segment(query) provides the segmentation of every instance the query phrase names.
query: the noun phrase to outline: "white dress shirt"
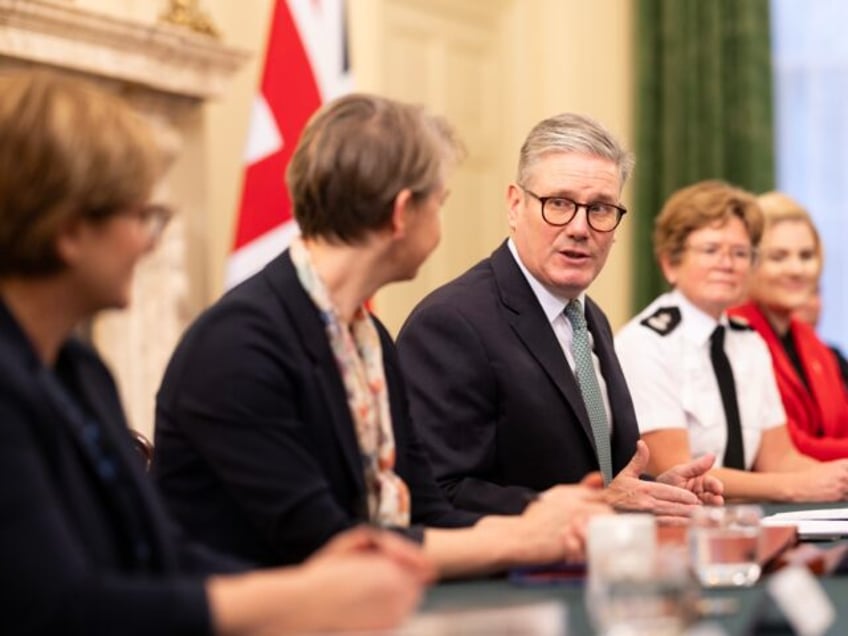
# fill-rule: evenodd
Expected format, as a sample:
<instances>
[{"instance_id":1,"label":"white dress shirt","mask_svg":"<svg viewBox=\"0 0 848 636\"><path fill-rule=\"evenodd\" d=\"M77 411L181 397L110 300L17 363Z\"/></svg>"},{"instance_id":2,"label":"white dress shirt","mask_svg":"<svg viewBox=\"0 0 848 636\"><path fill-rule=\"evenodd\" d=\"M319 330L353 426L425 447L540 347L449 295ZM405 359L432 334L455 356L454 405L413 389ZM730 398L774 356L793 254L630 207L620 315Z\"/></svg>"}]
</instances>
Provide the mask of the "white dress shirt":
<instances>
[{"instance_id":1,"label":"white dress shirt","mask_svg":"<svg viewBox=\"0 0 848 636\"><path fill-rule=\"evenodd\" d=\"M539 302L561 348L569 366L576 379L575 363L571 348L573 333L572 325L564 313L565 307L571 299L559 297L553 294L526 269L517 252L514 243L510 237L507 244L512 255ZM607 421L611 432L613 423L606 382L601 371L600 362L594 350L594 339L590 330L588 334L590 345L592 349L592 362L598 381L604 405ZM585 315L585 292L580 294L577 298Z\"/></svg>"}]
</instances>

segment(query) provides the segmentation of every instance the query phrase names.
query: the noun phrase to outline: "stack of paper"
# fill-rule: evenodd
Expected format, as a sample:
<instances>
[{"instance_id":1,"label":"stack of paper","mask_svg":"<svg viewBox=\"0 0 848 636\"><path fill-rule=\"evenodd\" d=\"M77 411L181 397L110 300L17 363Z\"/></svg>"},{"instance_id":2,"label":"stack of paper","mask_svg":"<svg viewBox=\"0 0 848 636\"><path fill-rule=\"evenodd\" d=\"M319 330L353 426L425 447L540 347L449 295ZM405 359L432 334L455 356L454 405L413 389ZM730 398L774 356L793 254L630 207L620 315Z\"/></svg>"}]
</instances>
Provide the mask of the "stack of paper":
<instances>
[{"instance_id":1,"label":"stack of paper","mask_svg":"<svg viewBox=\"0 0 848 636\"><path fill-rule=\"evenodd\" d=\"M795 525L801 540L830 540L848 537L848 508L821 508L778 513L764 518L761 524L778 526L785 525Z\"/></svg>"},{"instance_id":2,"label":"stack of paper","mask_svg":"<svg viewBox=\"0 0 848 636\"><path fill-rule=\"evenodd\" d=\"M532 603L482 608L452 609L429 611L417 615L395 635L398 636L490 636L494 635L561 636L568 633L568 617L566 605L557 601L543 601Z\"/></svg>"}]
</instances>

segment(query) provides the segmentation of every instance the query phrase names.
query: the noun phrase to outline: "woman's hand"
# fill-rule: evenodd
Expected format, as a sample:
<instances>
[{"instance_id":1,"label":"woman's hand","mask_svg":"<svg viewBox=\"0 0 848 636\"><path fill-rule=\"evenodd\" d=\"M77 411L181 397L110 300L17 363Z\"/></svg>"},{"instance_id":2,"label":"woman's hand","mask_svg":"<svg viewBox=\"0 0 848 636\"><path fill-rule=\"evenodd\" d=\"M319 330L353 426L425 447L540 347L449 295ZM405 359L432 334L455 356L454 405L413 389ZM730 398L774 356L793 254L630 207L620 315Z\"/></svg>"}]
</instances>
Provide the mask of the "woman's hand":
<instances>
[{"instance_id":1,"label":"woman's hand","mask_svg":"<svg viewBox=\"0 0 848 636\"><path fill-rule=\"evenodd\" d=\"M354 529L335 538L301 566L261 571L241 576L217 577L209 581L207 590L216 633L238 635L264 635L345 630L375 630L396 627L415 610L425 587L434 578L434 568L419 547L392 533L363 527Z\"/></svg>"}]
</instances>

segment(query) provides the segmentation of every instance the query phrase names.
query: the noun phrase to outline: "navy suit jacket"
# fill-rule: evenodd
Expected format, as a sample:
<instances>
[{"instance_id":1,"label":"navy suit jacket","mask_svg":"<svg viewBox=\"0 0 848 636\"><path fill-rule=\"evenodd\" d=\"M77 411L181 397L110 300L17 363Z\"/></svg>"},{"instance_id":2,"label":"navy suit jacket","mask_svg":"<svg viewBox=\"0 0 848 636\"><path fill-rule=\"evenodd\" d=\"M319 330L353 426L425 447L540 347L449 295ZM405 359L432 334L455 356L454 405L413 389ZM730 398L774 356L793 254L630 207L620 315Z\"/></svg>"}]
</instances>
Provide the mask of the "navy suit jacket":
<instances>
[{"instance_id":1,"label":"navy suit jacket","mask_svg":"<svg viewBox=\"0 0 848 636\"><path fill-rule=\"evenodd\" d=\"M189 535L209 545L267 565L301 561L338 532L367 520L363 467L345 390L319 311L301 286L287 251L207 310L189 329L170 362L158 396L153 473L173 517L181 523ZM385 329L375 320L381 339L396 445L396 470L412 491L412 523L431 526L461 526L473 524L480 516L454 510L435 483L426 455L409 421L407 400L393 344ZM421 537L421 525L407 530L413 537Z\"/></svg>"},{"instance_id":2,"label":"navy suit jacket","mask_svg":"<svg viewBox=\"0 0 848 636\"><path fill-rule=\"evenodd\" d=\"M43 366L10 311L0 302L0 564L0 618L3 633L120 634L173 634L206 633L211 630L205 592L200 578L183 572L205 573L235 569L235 562L183 544L167 519L132 445L113 379L96 354L82 343L71 340L63 346L54 371ZM104 469L102 463L107 455L97 453L81 418L92 417L100 424L100 441L110 448L111 464ZM120 480L108 477L116 466Z\"/></svg>"},{"instance_id":3,"label":"navy suit jacket","mask_svg":"<svg viewBox=\"0 0 848 636\"><path fill-rule=\"evenodd\" d=\"M487 259L425 298L412 313L398 336L399 357L408 385L412 414L430 456L436 478L452 502L459 508L492 513L519 513L538 492L558 484L578 482L588 473L599 469L590 422L576 380L539 303L505 243ZM638 432L632 401L614 350L611 328L601 309L587 296L585 314L609 394L613 422L612 447L613 468L616 473L628 463L634 453Z\"/></svg>"}]
</instances>

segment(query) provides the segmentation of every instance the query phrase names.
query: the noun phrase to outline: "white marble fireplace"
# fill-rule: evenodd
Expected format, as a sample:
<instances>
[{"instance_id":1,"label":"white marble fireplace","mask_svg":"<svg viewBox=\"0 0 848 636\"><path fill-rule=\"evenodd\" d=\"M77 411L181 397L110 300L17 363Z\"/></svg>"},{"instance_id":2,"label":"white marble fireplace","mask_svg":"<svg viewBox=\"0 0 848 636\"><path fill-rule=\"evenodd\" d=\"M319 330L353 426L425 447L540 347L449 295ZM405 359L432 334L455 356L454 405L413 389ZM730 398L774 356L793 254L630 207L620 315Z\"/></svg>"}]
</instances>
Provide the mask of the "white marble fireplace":
<instances>
[{"instance_id":1,"label":"white marble fireplace","mask_svg":"<svg viewBox=\"0 0 848 636\"><path fill-rule=\"evenodd\" d=\"M175 165L180 155L202 156L203 148L192 148L192 128L196 127L202 103L225 90L228 78L248 59L249 53L226 46L214 37L194 30L190 21L181 25L166 22L140 23L92 12L65 0L0 0L0 68L43 65L85 78L122 95L153 124L160 144ZM185 181L203 184L203 161L183 161L178 174L172 169L158 187L157 199L172 202L180 212L168 228L160 246L138 269L134 285L132 308L100 317L91 327L92 338L117 377L131 426L150 436L153 424L154 398L165 365L181 333L205 296L203 269L203 194L180 186ZM167 8L193 3L161 1L163 15Z\"/></svg>"}]
</instances>

